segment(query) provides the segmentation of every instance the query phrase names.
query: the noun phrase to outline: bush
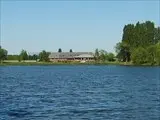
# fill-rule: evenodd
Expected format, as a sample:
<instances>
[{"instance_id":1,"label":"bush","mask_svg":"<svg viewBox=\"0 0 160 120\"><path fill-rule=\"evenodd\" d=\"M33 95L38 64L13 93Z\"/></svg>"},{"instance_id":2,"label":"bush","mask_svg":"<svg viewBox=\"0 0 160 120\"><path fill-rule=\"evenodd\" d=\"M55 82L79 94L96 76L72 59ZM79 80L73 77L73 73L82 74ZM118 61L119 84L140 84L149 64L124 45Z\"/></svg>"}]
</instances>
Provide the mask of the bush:
<instances>
[{"instance_id":1,"label":"bush","mask_svg":"<svg viewBox=\"0 0 160 120\"><path fill-rule=\"evenodd\" d=\"M143 64L147 62L147 53L146 49L145 49L141 47L137 48L133 50L131 55L131 59L134 64Z\"/></svg>"},{"instance_id":2,"label":"bush","mask_svg":"<svg viewBox=\"0 0 160 120\"><path fill-rule=\"evenodd\" d=\"M108 53L107 58L108 61L115 61L114 57L115 59L115 57L113 53Z\"/></svg>"}]
</instances>

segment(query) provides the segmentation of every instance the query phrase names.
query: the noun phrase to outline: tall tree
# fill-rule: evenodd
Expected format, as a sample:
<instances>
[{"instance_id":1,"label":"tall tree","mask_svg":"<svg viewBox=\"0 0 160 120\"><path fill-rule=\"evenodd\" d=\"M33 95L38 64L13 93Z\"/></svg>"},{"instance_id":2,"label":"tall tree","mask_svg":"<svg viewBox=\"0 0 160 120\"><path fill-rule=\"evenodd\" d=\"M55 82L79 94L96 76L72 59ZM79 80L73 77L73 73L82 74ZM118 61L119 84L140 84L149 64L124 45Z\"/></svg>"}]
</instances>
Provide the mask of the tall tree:
<instances>
[{"instance_id":1,"label":"tall tree","mask_svg":"<svg viewBox=\"0 0 160 120\"><path fill-rule=\"evenodd\" d=\"M39 53L39 57L40 61L44 62L48 62L49 60L49 56L50 52L46 52L44 49L43 51Z\"/></svg>"},{"instance_id":2,"label":"tall tree","mask_svg":"<svg viewBox=\"0 0 160 120\"><path fill-rule=\"evenodd\" d=\"M160 42L156 44L156 51L155 56L155 60L158 65L160 65Z\"/></svg>"},{"instance_id":3,"label":"tall tree","mask_svg":"<svg viewBox=\"0 0 160 120\"><path fill-rule=\"evenodd\" d=\"M154 35L154 44L155 44L159 42L160 42L160 27L156 27L158 28L155 28Z\"/></svg>"},{"instance_id":4,"label":"tall tree","mask_svg":"<svg viewBox=\"0 0 160 120\"><path fill-rule=\"evenodd\" d=\"M152 66L155 62L156 54L156 46L154 45L150 45L150 46L146 48L147 54L147 62L151 64Z\"/></svg>"},{"instance_id":5,"label":"tall tree","mask_svg":"<svg viewBox=\"0 0 160 120\"><path fill-rule=\"evenodd\" d=\"M125 25L123 30L122 41L123 42L124 42L129 45L133 44L134 40L134 28L135 28L134 24L127 24L129 25Z\"/></svg>"},{"instance_id":6,"label":"tall tree","mask_svg":"<svg viewBox=\"0 0 160 120\"><path fill-rule=\"evenodd\" d=\"M2 63L3 60L7 59L7 52L8 54L7 50L0 48L0 62Z\"/></svg>"},{"instance_id":7,"label":"tall tree","mask_svg":"<svg viewBox=\"0 0 160 120\"><path fill-rule=\"evenodd\" d=\"M107 57L107 52L104 50L100 50L99 53L99 59L103 62L105 62Z\"/></svg>"},{"instance_id":8,"label":"tall tree","mask_svg":"<svg viewBox=\"0 0 160 120\"><path fill-rule=\"evenodd\" d=\"M155 26L153 22L149 21L146 21L145 24L144 28L145 30L145 40L143 41L147 42L143 44L150 45L154 44L155 31L153 30L155 30Z\"/></svg>"},{"instance_id":9,"label":"tall tree","mask_svg":"<svg viewBox=\"0 0 160 120\"><path fill-rule=\"evenodd\" d=\"M23 60L23 61L28 59L28 55L26 50L22 50L19 56L20 56L20 61Z\"/></svg>"},{"instance_id":10,"label":"tall tree","mask_svg":"<svg viewBox=\"0 0 160 120\"><path fill-rule=\"evenodd\" d=\"M148 62L152 64L156 63L155 62L155 46L160 40L160 27L155 28L155 27L154 23L150 21L147 21L142 23L138 22L134 25L135 24L129 24L124 26L123 31L122 37L122 41L116 45L117 58L122 61L130 61L130 57L132 53L133 55L131 56L135 56L135 53L138 53L136 49L141 50L142 50L142 52L144 52L143 50L144 50L146 50L148 54L147 61ZM136 57L132 57L133 59Z\"/></svg>"},{"instance_id":11,"label":"tall tree","mask_svg":"<svg viewBox=\"0 0 160 120\"><path fill-rule=\"evenodd\" d=\"M130 51L129 46L127 43L123 42L121 43L117 43L115 48L117 53L117 57L119 61L128 62L130 61L130 53L131 55Z\"/></svg>"},{"instance_id":12,"label":"tall tree","mask_svg":"<svg viewBox=\"0 0 160 120\"><path fill-rule=\"evenodd\" d=\"M128 44L130 48L130 50L134 49L136 47L141 47L139 46L143 47L153 44L154 44L155 31L155 27L153 22L149 21L147 21L144 23L137 22L135 26L132 24L125 25L123 31L122 42L124 42Z\"/></svg>"},{"instance_id":13,"label":"tall tree","mask_svg":"<svg viewBox=\"0 0 160 120\"><path fill-rule=\"evenodd\" d=\"M99 62L100 58L100 56L98 48L95 50L94 57L95 61L98 62Z\"/></svg>"}]
</instances>

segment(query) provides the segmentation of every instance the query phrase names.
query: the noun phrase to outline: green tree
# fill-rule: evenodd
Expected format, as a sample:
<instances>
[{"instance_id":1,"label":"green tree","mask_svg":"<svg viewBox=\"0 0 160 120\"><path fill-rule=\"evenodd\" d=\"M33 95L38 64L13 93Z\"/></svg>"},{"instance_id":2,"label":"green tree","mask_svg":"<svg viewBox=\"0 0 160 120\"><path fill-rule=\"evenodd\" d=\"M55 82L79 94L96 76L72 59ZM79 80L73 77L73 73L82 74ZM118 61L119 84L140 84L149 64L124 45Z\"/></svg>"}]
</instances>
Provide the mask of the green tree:
<instances>
[{"instance_id":1,"label":"green tree","mask_svg":"<svg viewBox=\"0 0 160 120\"><path fill-rule=\"evenodd\" d=\"M123 29L122 40L119 44L118 42L115 48L116 48L117 57L119 61L130 61L130 57L132 53L132 57L135 56L136 49L145 48L145 49L148 54L147 58L146 59L148 63L153 64L154 64L157 58L155 58L158 53L157 53L155 52L159 50L156 50L155 46L159 41L160 43L160 27L155 28L154 22L148 21L142 23L138 22L134 25L135 24L129 24L125 25ZM156 55L154 54L156 53ZM138 52L137 53L138 55Z\"/></svg>"},{"instance_id":2,"label":"green tree","mask_svg":"<svg viewBox=\"0 0 160 120\"><path fill-rule=\"evenodd\" d=\"M99 53L99 59L103 62L105 62L107 59L107 52L104 50L100 50Z\"/></svg>"},{"instance_id":3,"label":"green tree","mask_svg":"<svg viewBox=\"0 0 160 120\"><path fill-rule=\"evenodd\" d=\"M59 47L58 52L61 53L62 51L61 47L60 49Z\"/></svg>"},{"instance_id":4,"label":"green tree","mask_svg":"<svg viewBox=\"0 0 160 120\"><path fill-rule=\"evenodd\" d=\"M129 44L131 50L137 47L145 47L154 43L154 38L155 30L154 23L150 21L147 21L143 23L137 22L134 28L132 27L133 28L132 33L129 37L128 36L129 40L125 39L127 40L123 40Z\"/></svg>"},{"instance_id":5,"label":"green tree","mask_svg":"<svg viewBox=\"0 0 160 120\"><path fill-rule=\"evenodd\" d=\"M115 59L115 57L113 53L108 53L107 56L107 60L110 61L115 61L114 57Z\"/></svg>"},{"instance_id":6,"label":"green tree","mask_svg":"<svg viewBox=\"0 0 160 120\"><path fill-rule=\"evenodd\" d=\"M44 62L48 62L49 60L49 56L50 52L46 52L44 49L43 51L39 53L39 57L40 61Z\"/></svg>"},{"instance_id":7,"label":"green tree","mask_svg":"<svg viewBox=\"0 0 160 120\"><path fill-rule=\"evenodd\" d=\"M119 61L128 62L130 61L130 49L128 44L124 42L120 42L122 43L117 43L115 47L117 55L117 57Z\"/></svg>"},{"instance_id":8,"label":"green tree","mask_svg":"<svg viewBox=\"0 0 160 120\"><path fill-rule=\"evenodd\" d=\"M34 54L33 55L29 55L28 58L30 60L37 60L38 59L38 55Z\"/></svg>"},{"instance_id":9,"label":"green tree","mask_svg":"<svg viewBox=\"0 0 160 120\"><path fill-rule=\"evenodd\" d=\"M155 28L155 32L154 37L155 35L154 39L154 42L155 44L159 42L160 42L160 27L156 27L158 28Z\"/></svg>"},{"instance_id":10,"label":"green tree","mask_svg":"<svg viewBox=\"0 0 160 120\"><path fill-rule=\"evenodd\" d=\"M143 64L147 62L147 55L148 55L146 50L142 47L139 47L137 48L132 52L131 57L132 62L136 64Z\"/></svg>"},{"instance_id":11,"label":"green tree","mask_svg":"<svg viewBox=\"0 0 160 120\"><path fill-rule=\"evenodd\" d=\"M121 48L122 49L121 47L122 43L120 42L116 44L115 49L116 53L117 53L116 57L117 57L119 61L122 61L124 57L124 53L123 55Z\"/></svg>"},{"instance_id":12,"label":"green tree","mask_svg":"<svg viewBox=\"0 0 160 120\"><path fill-rule=\"evenodd\" d=\"M0 61L2 64L3 60L7 59L7 52L8 54L7 50L0 48Z\"/></svg>"},{"instance_id":13,"label":"green tree","mask_svg":"<svg viewBox=\"0 0 160 120\"><path fill-rule=\"evenodd\" d=\"M147 62L151 64L152 66L155 62L156 52L156 46L155 45L151 45L145 49L147 49L147 55L148 53L147 58Z\"/></svg>"},{"instance_id":14,"label":"green tree","mask_svg":"<svg viewBox=\"0 0 160 120\"><path fill-rule=\"evenodd\" d=\"M146 21L145 24L144 29L145 27L145 40L144 38L145 44L144 42L145 46L148 45L148 46L156 43L154 43L155 41L154 42L155 34L155 27L154 22L148 21Z\"/></svg>"},{"instance_id":15,"label":"green tree","mask_svg":"<svg viewBox=\"0 0 160 120\"><path fill-rule=\"evenodd\" d=\"M19 56L20 57L20 61L23 61L28 59L28 55L26 50L22 50Z\"/></svg>"},{"instance_id":16,"label":"green tree","mask_svg":"<svg viewBox=\"0 0 160 120\"><path fill-rule=\"evenodd\" d=\"M130 45L134 43L135 42L134 39L134 34L135 28L134 24L127 24L129 25L125 25L123 29L122 42L123 43L127 43L125 44Z\"/></svg>"},{"instance_id":17,"label":"green tree","mask_svg":"<svg viewBox=\"0 0 160 120\"><path fill-rule=\"evenodd\" d=\"M100 61L100 56L98 48L95 50L94 57L95 61L98 62Z\"/></svg>"},{"instance_id":18,"label":"green tree","mask_svg":"<svg viewBox=\"0 0 160 120\"><path fill-rule=\"evenodd\" d=\"M147 21L143 23L137 22L136 25L130 24L124 26L122 38L122 42L123 42L127 43L131 51L135 48L140 47L144 47L154 44L158 43L156 42L159 35L158 34L159 28L155 29L155 27L154 23L150 21Z\"/></svg>"},{"instance_id":19,"label":"green tree","mask_svg":"<svg viewBox=\"0 0 160 120\"><path fill-rule=\"evenodd\" d=\"M69 52L73 52L71 48Z\"/></svg>"},{"instance_id":20,"label":"green tree","mask_svg":"<svg viewBox=\"0 0 160 120\"><path fill-rule=\"evenodd\" d=\"M156 51L155 56L155 60L158 65L160 65L160 42L156 44Z\"/></svg>"}]
</instances>

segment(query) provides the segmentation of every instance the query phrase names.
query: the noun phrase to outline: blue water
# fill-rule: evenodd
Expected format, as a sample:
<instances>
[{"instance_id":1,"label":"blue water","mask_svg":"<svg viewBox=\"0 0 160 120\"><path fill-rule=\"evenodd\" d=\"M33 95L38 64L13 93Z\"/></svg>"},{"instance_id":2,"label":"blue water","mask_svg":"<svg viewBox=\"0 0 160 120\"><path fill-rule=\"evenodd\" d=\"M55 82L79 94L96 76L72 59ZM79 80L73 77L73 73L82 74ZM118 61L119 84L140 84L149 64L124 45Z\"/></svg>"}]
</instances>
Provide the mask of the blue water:
<instances>
[{"instance_id":1,"label":"blue water","mask_svg":"<svg viewBox=\"0 0 160 120\"><path fill-rule=\"evenodd\" d=\"M0 120L72 120L70 119L77 120L160 120L160 67L149 67L105 66L76 66L10 66L0 67Z\"/></svg>"}]
</instances>

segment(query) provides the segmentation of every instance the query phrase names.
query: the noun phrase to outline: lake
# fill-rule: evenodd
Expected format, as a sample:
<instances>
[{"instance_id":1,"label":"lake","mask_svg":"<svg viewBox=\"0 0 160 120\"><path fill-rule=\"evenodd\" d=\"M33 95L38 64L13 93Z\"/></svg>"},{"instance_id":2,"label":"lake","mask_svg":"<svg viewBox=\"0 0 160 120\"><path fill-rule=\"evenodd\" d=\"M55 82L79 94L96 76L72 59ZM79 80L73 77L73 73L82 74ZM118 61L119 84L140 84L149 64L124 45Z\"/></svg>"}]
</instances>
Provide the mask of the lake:
<instances>
[{"instance_id":1,"label":"lake","mask_svg":"<svg viewBox=\"0 0 160 120\"><path fill-rule=\"evenodd\" d=\"M80 65L62 65L58 66L0 66L0 120L72 120L83 120L81 119L90 120L160 120L160 67L144 67L122 66L116 66L112 65L108 66Z\"/></svg>"}]
</instances>

